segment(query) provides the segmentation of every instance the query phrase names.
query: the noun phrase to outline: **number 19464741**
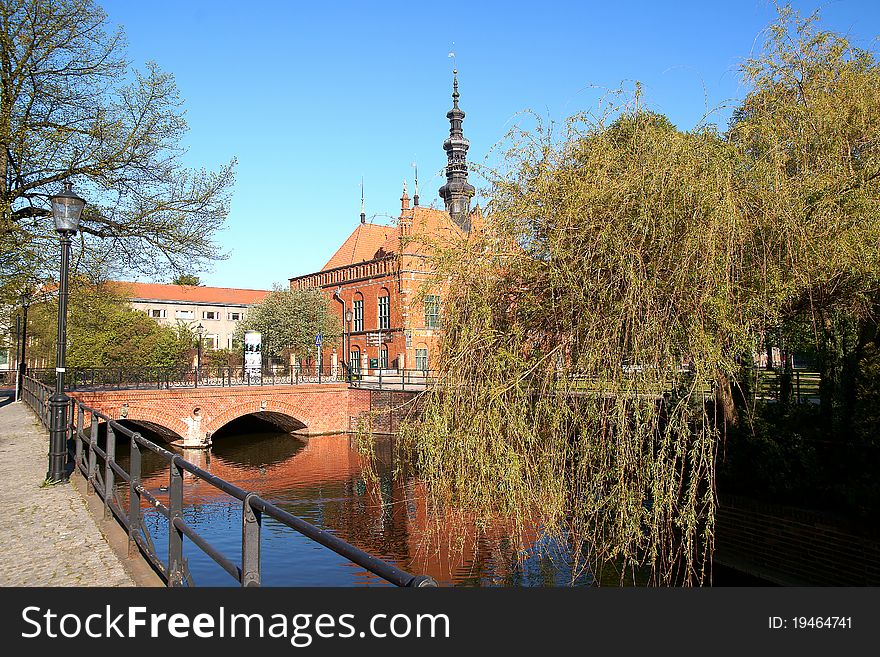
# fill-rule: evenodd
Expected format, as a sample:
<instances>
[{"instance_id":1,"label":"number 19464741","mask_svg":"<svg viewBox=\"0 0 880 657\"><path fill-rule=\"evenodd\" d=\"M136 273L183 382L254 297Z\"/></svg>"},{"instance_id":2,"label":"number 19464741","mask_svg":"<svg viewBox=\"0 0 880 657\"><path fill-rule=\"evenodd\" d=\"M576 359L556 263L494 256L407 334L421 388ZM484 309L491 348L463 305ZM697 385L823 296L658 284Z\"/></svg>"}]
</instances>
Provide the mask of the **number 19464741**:
<instances>
[{"instance_id":1,"label":"number 19464741","mask_svg":"<svg viewBox=\"0 0 880 657\"><path fill-rule=\"evenodd\" d=\"M768 629L852 629L852 617L846 616L800 616L785 618L777 616L770 616L768 619Z\"/></svg>"}]
</instances>

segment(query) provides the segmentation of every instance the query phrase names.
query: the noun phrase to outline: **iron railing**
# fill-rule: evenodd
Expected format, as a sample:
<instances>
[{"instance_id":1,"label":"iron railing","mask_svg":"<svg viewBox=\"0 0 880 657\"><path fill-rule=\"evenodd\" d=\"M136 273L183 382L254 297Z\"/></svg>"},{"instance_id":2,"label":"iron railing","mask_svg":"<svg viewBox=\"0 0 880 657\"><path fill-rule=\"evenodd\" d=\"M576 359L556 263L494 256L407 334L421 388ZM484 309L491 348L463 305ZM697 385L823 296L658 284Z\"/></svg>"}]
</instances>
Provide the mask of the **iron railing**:
<instances>
[{"instance_id":1,"label":"iron railing","mask_svg":"<svg viewBox=\"0 0 880 657\"><path fill-rule=\"evenodd\" d=\"M345 366L347 381L351 387L368 389L418 391L424 390L437 383L437 373L419 369L396 369L350 370Z\"/></svg>"},{"instance_id":2,"label":"iron railing","mask_svg":"<svg viewBox=\"0 0 880 657\"><path fill-rule=\"evenodd\" d=\"M435 374L424 370L372 369L365 370L349 369L346 363L341 362L336 365L325 364L320 367L300 367L278 366L258 371L235 367L169 368L147 367L143 368L121 367L89 368L68 368L64 378L66 390L124 389L164 389L183 388L292 385L319 383L346 383L353 387L377 389L411 390L416 391L424 389L436 381ZM54 385L55 368L29 369L29 375L47 385Z\"/></svg>"},{"instance_id":3,"label":"iron railing","mask_svg":"<svg viewBox=\"0 0 880 657\"><path fill-rule=\"evenodd\" d=\"M88 481L88 492L97 494L103 501L105 519L114 516L128 532L130 557L138 549L169 587L195 585L183 555L184 540L188 539L244 587L262 585L260 552L262 519L265 515L315 541L396 586L413 587L437 586L431 577L411 574L364 551L261 498L258 493L246 491L200 468L71 397L68 413L68 444L73 443L73 466ZM242 507L241 563L237 564L224 555L183 519L183 472L187 472L240 502ZM143 485L141 467L143 450L157 454L168 463L169 479L167 499L160 499ZM23 400L36 414L45 427L49 426L48 398L54 391L31 376L25 376L23 388ZM154 509L168 520L168 554L165 563L159 557L143 515L145 505ZM123 436L130 441L130 464L128 472L116 462L116 436ZM98 444L100 420L106 423L106 442L103 450ZM116 478L128 485L128 501L120 499Z\"/></svg>"},{"instance_id":4,"label":"iron railing","mask_svg":"<svg viewBox=\"0 0 880 657\"><path fill-rule=\"evenodd\" d=\"M0 388L12 388L16 387L18 370L12 369L0 369Z\"/></svg>"}]
</instances>

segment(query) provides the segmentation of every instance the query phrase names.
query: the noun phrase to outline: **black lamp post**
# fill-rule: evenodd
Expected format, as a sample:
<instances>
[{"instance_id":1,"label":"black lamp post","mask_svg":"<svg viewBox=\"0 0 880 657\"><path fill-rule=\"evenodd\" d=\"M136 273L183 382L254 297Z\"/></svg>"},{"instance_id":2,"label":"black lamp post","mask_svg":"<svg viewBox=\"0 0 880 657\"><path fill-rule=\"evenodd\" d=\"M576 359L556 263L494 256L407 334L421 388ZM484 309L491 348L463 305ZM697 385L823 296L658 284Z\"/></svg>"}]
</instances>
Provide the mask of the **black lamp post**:
<instances>
[{"instance_id":1,"label":"black lamp post","mask_svg":"<svg viewBox=\"0 0 880 657\"><path fill-rule=\"evenodd\" d=\"M27 327L28 323L27 318L30 301L30 295L27 293L21 293L20 300L22 307L22 324L20 341L20 346L16 389L17 395L16 401L20 400L23 395L23 379L27 371L27 356L26 352L27 342Z\"/></svg>"},{"instance_id":2,"label":"black lamp post","mask_svg":"<svg viewBox=\"0 0 880 657\"><path fill-rule=\"evenodd\" d=\"M70 182L65 182L63 191L50 198L56 231L60 235L61 249L60 280L59 287L56 356L56 378L55 391L49 399L50 426L49 467L46 480L60 482L67 479L66 465L67 447L67 412L69 399L64 390L64 382L66 351L66 314L67 310L69 261L71 238L77 233L85 201L74 193Z\"/></svg>"},{"instance_id":3,"label":"black lamp post","mask_svg":"<svg viewBox=\"0 0 880 657\"><path fill-rule=\"evenodd\" d=\"M197 364L196 381L198 381L200 377L202 362L202 341L206 330L204 326L200 322L196 329L198 335L197 354Z\"/></svg>"},{"instance_id":4,"label":"black lamp post","mask_svg":"<svg viewBox=\"0 0 880 657\"><path fill-rule=\"evenodd\" d=\"M345 318L347 326L347 341L346 352L344 356L348 363L348 376L351 380L352 364L350 359L351 349L351 323L353 318L353 314L351 310L347 310L345 314Z\"/></svg>"}]
</instances>

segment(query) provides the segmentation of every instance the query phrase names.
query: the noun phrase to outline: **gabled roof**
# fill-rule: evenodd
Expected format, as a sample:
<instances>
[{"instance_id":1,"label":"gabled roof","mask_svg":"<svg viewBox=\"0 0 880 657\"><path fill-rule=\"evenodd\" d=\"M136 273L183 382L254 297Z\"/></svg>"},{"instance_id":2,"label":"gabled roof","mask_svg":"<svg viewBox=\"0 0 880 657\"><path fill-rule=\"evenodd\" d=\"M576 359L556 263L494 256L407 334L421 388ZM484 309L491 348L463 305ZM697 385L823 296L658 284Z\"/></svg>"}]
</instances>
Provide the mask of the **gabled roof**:
<instances>
[{"instance_id":1,"label":"gabled roof","mask_svg":"<svg viewBox=\"0 0 880 657\"><path fill-rule=\"evenodd\" d=\"M108 281L108 285L117 293L124 296L130 300L147 301L172 301L186 303L208 303L220 305L253 305L263 300L268 293L267 290L175 285L121 281Z\"/></svg>"},{"instance_id":2,"label":"gabled roof","mask_svg":"<svg viewBox=\"0 0 880 657\"><path fill-rule=\"evenodd\" d=\"M404 249L407 253L416 254L423 252L431 242L440 241L446 238L463 236L462 229L454 222L446 211L427 207L417 206L403 210L395 226L367 223L359 224L357 227L320 271L324 271L369 261L382 256L398 253L401 248L401 224L406 221L411 227ZM479 207L471 213L472 227L478 229L483 222Z\"/></svg>"},{"instance_id":3,"label":"gabled roof","mask_svg":"<svg viewBox=\"0 0 880 657\"><path fill-rule=\"evenodd\" d=\"M396 227L370 223L361 223L357 227L325 265L321 271L349 265L374 259L378 250L387 244L396 243L399 232Z\"/></svg>"}]
</instances>

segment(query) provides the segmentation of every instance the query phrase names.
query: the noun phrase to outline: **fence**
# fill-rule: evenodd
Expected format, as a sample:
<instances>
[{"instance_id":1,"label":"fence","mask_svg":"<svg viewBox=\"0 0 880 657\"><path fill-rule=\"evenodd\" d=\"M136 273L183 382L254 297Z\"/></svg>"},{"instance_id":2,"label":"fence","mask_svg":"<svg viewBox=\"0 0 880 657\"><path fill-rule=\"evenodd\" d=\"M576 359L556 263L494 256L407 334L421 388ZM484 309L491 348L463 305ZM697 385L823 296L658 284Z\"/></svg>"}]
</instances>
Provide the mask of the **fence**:
<instances>
[{"instance_id":1,"label":"fence","mask_svg":"<svg viewBox=\"0 0 880 657\"><path fill-rule=\"evenodd\" d=\"M257 371L236 367L166 368L135 368L127 367L105 368L68 368L65 377L65 389L70 390L113 389L164 389L210 387L295 385L310 383L347 383L353 387L410 390L423 390L436 380L432 373L421 370L349 370L344 362L334 366L326 364L320 367L277 366L270 369ZM29 375L47 385L54 385L55 369L30 369Z\"/></svg>"},{"instance_id":2,"label":"fence","mask_svg":"<svg viewBox=\"0 0 880 657\"><path fill-rule=\"evenodd\" d=\"M11 369L0 369L0 388L15 388L16 384L17 370Z\"/></svg>"},{"instance_id":3,"label":"fence","mask_svg":"<svg viewBox=\"0 0 880 657\"><path fill-rule=\"evenodd\" d=\"M103 501L105 519L113 515L128 531L130 555L139 550L169 587L195 585L183 555L184 540L188 539L243 586L261 586L260 542L263 514L317 542L396 586L416 587L437 586L431 577L413 575L379 559L264 500L257 493L246 491L200 468L114 421L103 414L71 398L68 411L68 443L74 441L73 467L87 480L89 492L97 493ZM237 564L221 553L183 519L183 472L187 472L242 503L241 563ZM144 487L141 480L141 458L143 449L155 453L168 463L169 483L167 494L160 499ZM45 427L49 426L48 400L53 391L35 378L28 376L24 378L23 399L36 413ZM144 503L164 516L168 524L168 555L166 563L160 560L143 517ZM130 440L130 464L128 472L115 461L116 435ZM106 442L103 450L98 443L100 420L106 422ZM128 501L120 499L117 478L128 488Z\"/></svg>"}]
</instances>

